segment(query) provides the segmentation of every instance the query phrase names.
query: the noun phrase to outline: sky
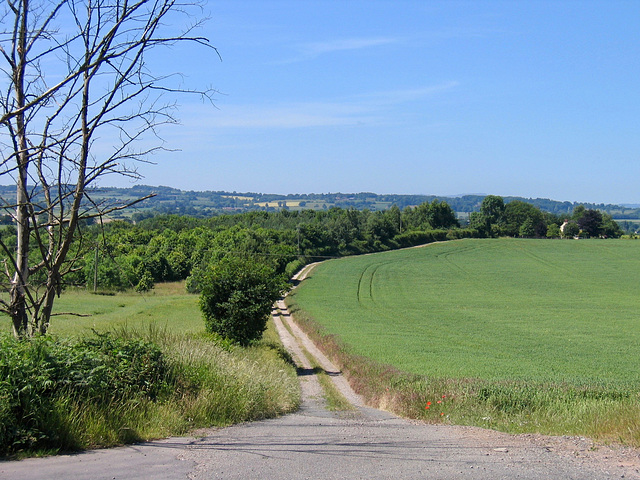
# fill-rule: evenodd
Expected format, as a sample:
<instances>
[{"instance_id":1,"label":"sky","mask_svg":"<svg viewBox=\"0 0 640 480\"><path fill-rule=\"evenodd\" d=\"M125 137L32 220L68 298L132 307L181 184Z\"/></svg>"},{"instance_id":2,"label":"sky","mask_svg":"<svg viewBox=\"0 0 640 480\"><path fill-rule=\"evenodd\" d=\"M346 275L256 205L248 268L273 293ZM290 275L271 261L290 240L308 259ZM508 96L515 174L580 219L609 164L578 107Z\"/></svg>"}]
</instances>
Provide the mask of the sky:
<instances>
[{"instance_id":1,"label":"sky","mask_svg":"<svg viewBox=\"0 0 640 480\"><path fill-rule=\"evenodd\" d=\"M170 186L184 190L216 190L271 193L373 193L451 195L477 193L599 203L640 203L640 0L575 1L335 0L207 1L207 21L201 32L220 53L194 48L166 52L162 64L183 73L185 84L215 88L214 105L192 98L178 98L180 125L161 131L168 149L177 150L152 156L153 165L141 165L142 184ZM129 186L128 181L110 177L111 185Z\"/></svg>"}]
</instances>

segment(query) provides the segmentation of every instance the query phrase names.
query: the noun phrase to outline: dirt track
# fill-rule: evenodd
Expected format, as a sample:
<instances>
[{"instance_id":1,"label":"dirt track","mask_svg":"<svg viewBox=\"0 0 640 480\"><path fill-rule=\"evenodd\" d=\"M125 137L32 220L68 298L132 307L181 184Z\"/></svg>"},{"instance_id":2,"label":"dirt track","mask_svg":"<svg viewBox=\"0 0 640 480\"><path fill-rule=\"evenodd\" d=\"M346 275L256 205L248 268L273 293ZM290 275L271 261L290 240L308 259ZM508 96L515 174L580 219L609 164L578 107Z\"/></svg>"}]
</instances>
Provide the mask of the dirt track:
<instances>
[{"instance_id":1,"label":"dirt track","mask_svg":"<svg viewBox=\"0 0 640 480\"><path fill-rule=\"evenodd\" d=\"M285 344L299 364L304 402L299 412L281 418L203 431L201 438L174 438L115 449L88 452L76 455L0 463L0 478L28 480L55 478L68 480L91 479L232 479L275 478L280 479L424 479L589 479L640 478L640 459L636 450L596 448L587 439L530 435L514 436L477 428L422 424L400 419L388 413L366 407L336 369L292 322L284 304L280 302L274 312L274 319ZM312 354L355 408L352 412L330 412L326 409L321 388L308 360L302 352L303 348Z\"/></svg>"}]
</instances>

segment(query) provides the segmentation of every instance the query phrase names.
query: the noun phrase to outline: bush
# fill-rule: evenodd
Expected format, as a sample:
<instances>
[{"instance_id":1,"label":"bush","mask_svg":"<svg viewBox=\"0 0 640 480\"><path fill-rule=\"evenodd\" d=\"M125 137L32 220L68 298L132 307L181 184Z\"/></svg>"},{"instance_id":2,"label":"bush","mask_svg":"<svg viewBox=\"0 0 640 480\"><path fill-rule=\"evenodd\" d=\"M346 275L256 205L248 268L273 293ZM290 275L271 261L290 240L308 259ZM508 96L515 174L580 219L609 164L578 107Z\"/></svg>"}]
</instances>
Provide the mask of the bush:
<instances>
[{"instance_id":1,"label":"bush","mask_svg":"<svg viewBox=\"0 0 640 480\"><path fill-rule=\"evenodd\" d=\"M241 344L246 345L260 338L265 328L273 304L288 287L284 276L276 274L273 268L251 258L227 257L210 265L202 276L200 304L205 320L205 325L208 332L218 334Z\"/></svg>"},{"instance_id":2,"label":"bush","mask_svg":"<svg viewBox=\"0 0 640 480\"><path fill-rule=\"evenodd\" d=\"M303 260L300 259L296 259L288 263L285 268L285 275L289 278L293 277L296 273L302 269L306 264Z\"/></svg>"},{"instance_id":3,"label":"bush","mask_svg":"<svg viewBox=\"0 0 640 480\"><path fill-rule=\"evenodd\" d=\"M153 277L149 271L145 270L135 288L135 292L146 292L154 288L155 283Z\"/></svg>"},{"instance_id":4,"label":"bush","mask_svg":"<svg viewBox=\"0 0 640 480\"><path fill-rule=\"evenodd\" d=\"M73 439L76 432L66 431L64 421L58 419L60 403L65 401L92 405L97 408L111 409L114 403L142 399L153 399L167 390L171 376L161 351L153 344L140 340L124 340L108 334L97 335L76 341L58 340L51 337L40 337L24 340L17 340L8 335L0 335L0 454L11 453L25 449L44 448L74 448Z\"/></svg>"}]
</instances>

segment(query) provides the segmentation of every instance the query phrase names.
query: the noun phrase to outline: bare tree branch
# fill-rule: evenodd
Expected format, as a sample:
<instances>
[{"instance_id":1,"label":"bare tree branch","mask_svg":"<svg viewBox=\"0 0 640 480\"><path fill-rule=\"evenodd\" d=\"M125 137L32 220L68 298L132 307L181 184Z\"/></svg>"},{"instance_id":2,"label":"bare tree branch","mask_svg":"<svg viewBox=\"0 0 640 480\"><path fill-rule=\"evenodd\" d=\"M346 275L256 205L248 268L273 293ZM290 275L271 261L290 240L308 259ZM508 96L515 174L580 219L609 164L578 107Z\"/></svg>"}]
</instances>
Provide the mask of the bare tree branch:
<instances>
[{"instance_id":1,"label":"bare tree branch","mask_svg":"<svg viewBox=\"0 0 640 480\"><path fill-rule=\"evenodd\" d=\"M15 219L16 245L11 245L0 236L0 250L5 266L2 285L10 299L0 298L0 311L10 314L15 335L44 334L48 327L55 297L60 294L64 276L78 270L85 248L82 241L82 222L120 211L144 200L150 196L110 205L92 200L89 189L106 175L114 173L136 179L141 177L134 165L139 162L149 162L149 154L166 149L157 132L159 126L175 123L175 100L167 102L163 98L193 93L211 102L216 91L210 89L186 88L179 83L180 76L154 73L146 61L149 51L184 43L204 48L219 57L219 52L197 33L202 9L201 3L172 0L54 0L35 2L28 0L7 0L0 16L0 172L16 184L16 202L4 200L0 206ZM113 143L109 153L95 147L104 144L106 137ZM185 27L177 34L174 26L181 16L185 21ZM155 144L140 143L149 138L158 140Z\"/></svg>"}]
</instances>

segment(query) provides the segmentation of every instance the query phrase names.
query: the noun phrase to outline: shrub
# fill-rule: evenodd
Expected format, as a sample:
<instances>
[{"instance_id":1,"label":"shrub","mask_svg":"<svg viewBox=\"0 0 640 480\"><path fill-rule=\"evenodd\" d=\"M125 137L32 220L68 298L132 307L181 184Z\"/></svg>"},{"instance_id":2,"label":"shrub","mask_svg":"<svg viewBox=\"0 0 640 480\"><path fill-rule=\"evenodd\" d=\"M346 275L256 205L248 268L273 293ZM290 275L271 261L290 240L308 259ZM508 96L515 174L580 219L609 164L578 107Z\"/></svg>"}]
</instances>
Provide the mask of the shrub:
<instances>
[{"instance_id":1,"label":"shrub","mask_svg":"<svg viewBox=\"0 0 640 480\"><path fill-rule=\"evenodd\" d=\"M437 230L415 231L406 232L396 236L394 239L400 247L408 247L426 244L434 242L447 240L448 231L444 230L436 229Z\"/></svg>"},{"instance_id":2,"label":"shrub","mask_svg":"<svg viewBox=\"0 0 640 480\"><path fill-rule=\"evenodd\" d=\"M208 332L215 333L244 345L260 338L265 328L273 303L288 289L284 276L276 274L273 268L253 259L228 256L210 265L202 277L200 304L205 320L205 325Z\"/></svg>"},{"instance_id":3,"label":"shrub","mask_svg":"<svg viewBox=\"0 0 640 480\"><path fill-rule=\"evenodd\" d=\"M154 344L140 340L124 340L109 334L97 334L82 340L57 340L52 337L40 337L24 340L17 340L8 335L0 335L0 455L33 448L74 448L75 445L63 442L72 442L76 432L65 431L64 421L58 421L60 402L89 404L97 408L111 409L114 404L139 399L153 399L167 390L171 376L162 353Z\"/></svg>"},{"instance_id":4,"label":"shrub","mask_svg":"<svg viewBox=\"0 0 640 480\"><path fill-rule=\"evenodd\" d=\"M294 275L304 267L306 263L302 260L301 259L297 259L288 263L285 268L285 275L289 278L293 277Z\"/></svg>"},{"instance_id":5,"label":"shrub","mask_svg":"<svg viewBox=\"0 0 640 480\"><path fill-rule=\"evenodd\" d=\"M146 292L153 289L155 283L153 277L149 271L145 270L137 285L135 287L135 291L140 292Z\"/></svg>"}]
</instances>

